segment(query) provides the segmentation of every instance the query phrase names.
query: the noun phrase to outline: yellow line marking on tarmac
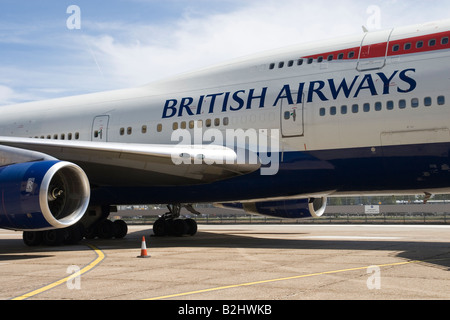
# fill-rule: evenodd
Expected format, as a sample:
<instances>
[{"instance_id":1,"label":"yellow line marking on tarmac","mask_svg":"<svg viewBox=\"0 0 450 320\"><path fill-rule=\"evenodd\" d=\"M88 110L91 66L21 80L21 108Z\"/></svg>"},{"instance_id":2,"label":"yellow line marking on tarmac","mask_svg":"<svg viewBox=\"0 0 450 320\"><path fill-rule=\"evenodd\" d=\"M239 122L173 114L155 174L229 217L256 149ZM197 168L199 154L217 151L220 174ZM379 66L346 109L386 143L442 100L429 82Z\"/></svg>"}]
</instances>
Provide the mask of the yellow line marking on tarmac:
<instances>
[{"instance_id":1,"label":"yellow line marking on tarmac","mask_svg":"<svg viewBox=\"0 0 450 320\"><path fill-rule=\"evenodd\" d=\"M90 271L95 267L105 258L105 254L99 249L93 245L87 244L92 250L94 250L97 255L96 259L88 265L79 271L69 276L48 285L28 293L18 297L11 299L14 300L24 300L39 294L46 291L50 290L70 280Z\"/></svg>"},{"instance_id":2,"label":"yellow line marking on tarmac","mask_svg":"<svg viewBox=\"0 0 450 320\"><path fill-rule=\"evenodd\" d=\"M152 298L146 299L143 300L158 300L171 298L175 298L183 296L192 295L202 293L222 290L241 287L257 285L261 284L291 280L323 275L340 273L352 271L362 270L366 270L370 267L379 267L398 266L416 263L423 262L427 261L414 260L412 261L401 262L395 263L369 266L352 268L339 270L330 271L308 274L289 277L274 279L258 281L240 284L231 285L219 287L200 290L183 293L169 295Z\"/></svg>"}]
</instances>

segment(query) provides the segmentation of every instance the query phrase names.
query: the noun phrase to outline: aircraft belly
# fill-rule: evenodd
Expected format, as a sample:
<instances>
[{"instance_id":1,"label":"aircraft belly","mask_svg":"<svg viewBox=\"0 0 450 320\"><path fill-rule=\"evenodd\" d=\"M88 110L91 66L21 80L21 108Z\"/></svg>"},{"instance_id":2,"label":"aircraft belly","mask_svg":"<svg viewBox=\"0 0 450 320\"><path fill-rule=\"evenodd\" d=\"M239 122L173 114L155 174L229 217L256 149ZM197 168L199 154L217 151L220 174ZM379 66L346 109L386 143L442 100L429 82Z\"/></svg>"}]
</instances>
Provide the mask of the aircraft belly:
<instances>
[{"instance_id":1,"label":"aircraft belly","mask_svg":"<svg viewBox=\"0 0 450 320\"><path fill-rule=\"evenodd\" d=\"M418 194L438 189L449 193L450 169L450 161L449 157L450 143L391 146L375 148L362 148L285 153L277 174L273 176L260 175L259 171L246 175L206 184L162 186L148 186L134 187L129 185L102 187L93 191L92 202L107 203L113 199L119 204L178 203L241 201L255 199L268 199L296 197L308 197L314 194L388 194L414 193ZM168 178L161 176L161 181Z\"/></svg>"}]
</instances>

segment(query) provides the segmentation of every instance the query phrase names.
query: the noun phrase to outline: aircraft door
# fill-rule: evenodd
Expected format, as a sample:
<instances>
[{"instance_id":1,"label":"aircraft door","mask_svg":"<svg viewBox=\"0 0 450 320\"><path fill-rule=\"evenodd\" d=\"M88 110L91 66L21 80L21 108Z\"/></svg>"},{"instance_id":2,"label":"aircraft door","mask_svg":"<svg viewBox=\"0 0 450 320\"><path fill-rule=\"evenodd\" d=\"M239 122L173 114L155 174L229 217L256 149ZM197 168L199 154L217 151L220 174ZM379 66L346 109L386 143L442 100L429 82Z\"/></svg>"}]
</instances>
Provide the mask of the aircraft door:
<instances>
[{"instance_id":1,"label":"aircraft door","mask_svg":"<svg viewBox=\"0 0 450 320\"><path fill-rule=\"evenodd\" d=\"M386 59L390 37L393 29L388 30L371 32L366 33L362 41L360 53L357 66L357 71L364 71L380 69L384 67L386 63Z\"/></svg>"},{"instance_id":2,"label":"aircraft door","mask_svg":"<svg viewBox=\"0 0 450 320\"><path fill-rule=\"evenodd\" d=\"M107 115L103 115L101 116L97 116L94 118L92 130L92 135L91 137L92 141L101 142L107 142L108 127L109 121L109 116Z\"/></svg>"},{"instance_id":3,"label":"aircraft door","mask_svg":"<svg viewBox=\"0 0 450 320\"><path fill-rule=\"evenodd\" d=\"M299 104L289 104L287 98L281 100L281 129L283 137L304 136L304 109L303 102ZM292 94L293 98L297 100L297 95Z\"/></svg>"}]
</instances>

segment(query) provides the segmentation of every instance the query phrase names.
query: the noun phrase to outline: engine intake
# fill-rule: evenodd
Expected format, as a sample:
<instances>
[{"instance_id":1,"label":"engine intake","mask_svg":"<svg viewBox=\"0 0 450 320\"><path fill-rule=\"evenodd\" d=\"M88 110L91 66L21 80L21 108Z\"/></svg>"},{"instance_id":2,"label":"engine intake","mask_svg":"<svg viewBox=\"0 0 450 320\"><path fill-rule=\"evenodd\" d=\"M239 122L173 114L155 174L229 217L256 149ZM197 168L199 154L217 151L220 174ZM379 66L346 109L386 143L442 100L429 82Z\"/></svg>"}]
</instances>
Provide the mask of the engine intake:
<instances>
[{"instance_id":1,"label":"engine intake","mask_svg":"<svg viewBox=\"0 0 450 320\"><path fill-rule=\"evenodd\" d=\"M79 221L87 210L90 198L90 188L88 178L82 169L76 165L68 162L58 161L39 161L8 165L0 168L0 197L2 202L0 208L0 228L27 231L38 231L70 227Z\"/></svg>"}]
</instances>

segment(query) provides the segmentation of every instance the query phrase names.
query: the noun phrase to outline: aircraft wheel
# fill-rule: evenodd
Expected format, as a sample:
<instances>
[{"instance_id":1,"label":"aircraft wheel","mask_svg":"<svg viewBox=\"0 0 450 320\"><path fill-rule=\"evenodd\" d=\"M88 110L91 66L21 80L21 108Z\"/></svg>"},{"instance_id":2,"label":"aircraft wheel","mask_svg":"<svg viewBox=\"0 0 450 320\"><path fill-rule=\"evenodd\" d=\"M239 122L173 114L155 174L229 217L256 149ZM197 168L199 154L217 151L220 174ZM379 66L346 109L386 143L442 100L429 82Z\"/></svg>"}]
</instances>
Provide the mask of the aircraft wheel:
<instances>
[{"instance_id":1,"label":"aircraft wheel","mask_svg":"<svg viewBox=\"0 0 450 320\"><path fill-rule=\"evenodd\" d=\"M114 232L114 237L117 239L121 239L125 237L127 235L128 229L126 222L122 220L117 220L113 222Z\"/></svg>"},{"instance_id":2,"label":"aircraft wheel","mask_svg":"<svg viewBox=\"0 0 450 320\"><path fill-rule=\"evenodd\" d=\"M114 229L113 222L110 220L105 220L99 224L98 229L99 230L97 230L99 238L104 239L110 239L113 237L114 233Z\"/></svg>"},{"instance_id":3,"label":"aircraft wheel","mask_svg":"<svg viewBox=\"0 0 450 320\"><path fill-rule=\"evenodd\" d=\"M42 243L43 239L43 232L33 231L27 231L23 232L23 239L24 243L28 246L38 246Z\"/></svg>"},{"instance_id":4,"label":"aircraft wheel","mask_svg":"<svg viewBox=\"0 0 450 320\"><path fill-rule=\"evenodd\" d=\"M175 219L173 220L172 231L174 236L178 236L179 237L185 235L183 234L187 234L188 229L188 225L185 219Z\"/></svg>"},{"instance_id":5,"label":"aircraft wheel","mask_svg":"<svg viewBox=\"0 0 450 320\"><path fill-rule=\"evenodd\" d=\"M162 237L166 235L167 228L166 227L166 222L164 218L160 218L156 220L153 225L153 231L154 235L158 237Z\"/></svg>"},{"instance_id":6,"label":"aircraft wheel","mask_svg":"<svg viewBox=\"0 0 450 320\"><path fill-rule=\"evenodd\" d=\"M43 242L45 245L52 246L58 246L62 244L66 237L67 231L63 229L57 229L53 230L49 230L44 232L43 235Z\"/></svg>"},{"instance_id":7,"label":"aircraft wheel","mask_svg":"<svg viewBox=\"0 0 450 320\"><path fill-rule=\"evenodd\" d=\"M82 228L80 225L75 225L71 227L70 227L66 230L68 231L68 235L67 239L64 240L64 243L67 244L72 245L77 244L83 239L83 235Z\"/></svg>"},{"instance_id":8,"label":"aircraft wheel","mask_svg":"<svg viewBox=\"0 0 450 320\"><path fill-rule=\"evenodd\" d=\"M197 226L197 222L193 219L188 218L188 219L185 220L188 227L187 232L185 232L189 235L194 236L197 232L198 228Z\"/></svg>"}]
</instances>

